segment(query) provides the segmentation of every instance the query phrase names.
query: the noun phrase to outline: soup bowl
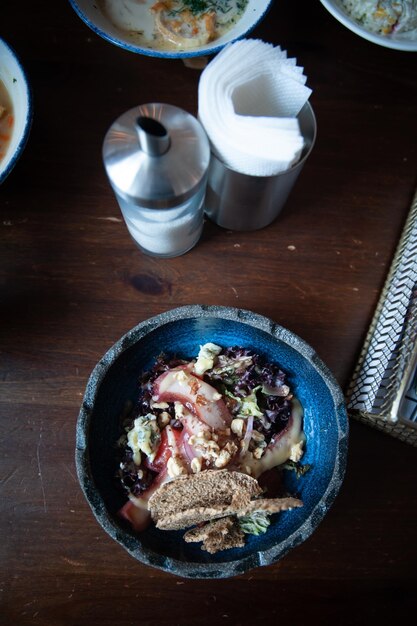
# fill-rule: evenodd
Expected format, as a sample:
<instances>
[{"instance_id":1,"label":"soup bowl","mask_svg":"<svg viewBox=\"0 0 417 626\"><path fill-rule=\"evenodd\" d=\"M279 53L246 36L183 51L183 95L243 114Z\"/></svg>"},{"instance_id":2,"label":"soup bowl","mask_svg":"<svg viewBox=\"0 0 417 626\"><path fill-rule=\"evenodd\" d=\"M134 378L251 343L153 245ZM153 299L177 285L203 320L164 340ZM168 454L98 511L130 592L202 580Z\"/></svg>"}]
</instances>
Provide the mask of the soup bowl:
<instances>
[{"instance_id":1,"label":"soup bowl","mask_svg":"<svg viewBox=\"0 0 417 626\"><path fill-rule=\"evenodd\" d=\"M0 161L0 184L9 175L22 153L29 136L32 119L32 99L29 85L26 74L18 57L15 52L4 40L0 38L0 80L6 91L11 104L12 111L7 113L10 124L6 134L11 138L4 145L4 152Z\"/></svg>"},{"instance_id":2,"label":"soup bowl","mask_svg":"<svg viewBox=\"0 0 417 626\"><path fill-rule=\"evenodd\" d=\"M372 32L356 20L349 12L342 0L320 0L324 7L344 26L357 35L370 42L388 48L410 52L417 51L417 28L411 31L395 32L386 35Z\"/></svg>"},{"instance_id":3,"label":"soup bowl","mask_svg":"<svg viewBox=\"0 0 417 626\"><path fill-rule=\"evenodd\" d=\"M96 519L106 532L140 562L187 578L223 578L237 575L259 566L273 564L310 536L327 513L339 490L345 471L348 435L348 422L341 390L330 372L311 347L296 335L267 318L246 310L219 306L191 305L168 311L140 323L114 344L95 367L88 382L77 422L76 445L76 467L81 487ZM306 445L302 462L311 468L298 479L293 471L284 471L285 491L298 496L303 502L303 507L273 515L266 533L258 536L248 535L244 547L230 549L211 554L203 551L200 546L183 540L183 531L158 530L154 524L141 532L135 532L119 513L128 498L115 477L119 468L116 444L122 434L120 420L127 402L136 402L140 374L150 369L161 352L189 359L198 353L200 344L212 342L222 346L242 346L251 349L269 361L278 364L287 373L289 384L302 405Z\"/></svg>"},{"instance_id":4,"label":"soup bowl","mask_svg":"<svg viewBox=\"0 0 417 626\"><path fill-rule=\"evenodd\" d=\"M250 33L265 16L272 3L272 0L249 0L246 9L243 14L229 30L220 37L208 43L188 49L161 49L152 43L141 43L137 33L132 30L127 31L117 27L111 20L102 8L102 3L92 0L69 0L73 8L80 18L97 34L113 44L135 53L154 57L169 58L188 58L216 54L227 44L243 37ZM140 31L140 24L134 26L136 31Z\"/></svg>"}]
</instances>

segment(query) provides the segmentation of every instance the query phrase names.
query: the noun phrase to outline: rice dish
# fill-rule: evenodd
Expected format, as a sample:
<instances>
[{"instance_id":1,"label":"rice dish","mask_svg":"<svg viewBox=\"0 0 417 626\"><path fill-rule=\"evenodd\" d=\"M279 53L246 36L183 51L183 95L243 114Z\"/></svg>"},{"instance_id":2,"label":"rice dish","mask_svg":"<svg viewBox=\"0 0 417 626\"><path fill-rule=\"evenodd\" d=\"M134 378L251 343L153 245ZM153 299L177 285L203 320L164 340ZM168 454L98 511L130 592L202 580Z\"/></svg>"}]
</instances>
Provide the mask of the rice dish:
<instances>
[{"instance_id":1,"label":"rice dish","mask_svg":"<svg viewBox=\"0 0 417 626\"><path fill-rule=\"evenodd\" d=\"M411 31L417 28L417 0L342 0L342 3L348 14L368 31L374 33L382 35L388 35Z\"/></svg>"}]
</instances>

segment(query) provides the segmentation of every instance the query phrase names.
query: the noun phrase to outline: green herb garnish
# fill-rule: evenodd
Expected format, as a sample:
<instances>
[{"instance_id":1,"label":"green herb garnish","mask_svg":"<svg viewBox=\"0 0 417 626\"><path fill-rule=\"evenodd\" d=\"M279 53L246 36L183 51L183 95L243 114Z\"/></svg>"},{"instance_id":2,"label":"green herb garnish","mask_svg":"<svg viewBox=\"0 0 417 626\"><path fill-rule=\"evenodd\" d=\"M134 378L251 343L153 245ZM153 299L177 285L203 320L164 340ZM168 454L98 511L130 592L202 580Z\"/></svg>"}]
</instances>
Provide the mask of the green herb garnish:
<instances>
[{"instance_id":1,"label":"green herb garnish","mask_svg":"<svg viewBox=\"0 0 417 626\"><path fill-rule=\"evenodd\" d=\"M214 10L219 12L225 14L232 10L230 0L181 0L181 8L172 12L180 12L185 9L189 9L194 15L197 15L208 11L209 10ZM247 4L247 0L241 0L235 5L239 12L243 11Z\"/></svg>"},{"instance_id":2,"label":"green herb garnish","mask_svg":"<svg viewBox=\"0 0 417 626\"><path fill-rule=\"evenodd\" d=\"M258 511L242 517L238 519L239 525L242 531L246 534L252 534L257 536L266 532L270 524L270 519L268 514L264 511Z\"/></svg>"}]
</instances>

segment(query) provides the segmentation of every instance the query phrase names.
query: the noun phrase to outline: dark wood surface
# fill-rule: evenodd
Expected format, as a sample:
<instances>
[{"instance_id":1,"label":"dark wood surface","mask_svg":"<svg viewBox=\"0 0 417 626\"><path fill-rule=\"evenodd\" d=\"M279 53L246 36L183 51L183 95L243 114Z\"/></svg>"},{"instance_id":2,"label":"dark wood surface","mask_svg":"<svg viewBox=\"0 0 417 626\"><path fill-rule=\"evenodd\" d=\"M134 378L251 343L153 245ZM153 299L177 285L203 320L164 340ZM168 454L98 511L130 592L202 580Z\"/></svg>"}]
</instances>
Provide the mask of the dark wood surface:
<instances>
[{"instance_id":1,"label":"dark wood surface","mask_svg":"<svg viewBox=\"0 0 417 626\"><path fill-rule=\"evenodd\" d=\"M0 399L1 535L0 621L1 625L160 625L284 623L303 624L373 624L409 618L416 612L417 456L415 448L352 420L347 475L336 502L313 536L274 566L258 569L238 578L219 581L184 580L137 563L98 526L80 490L74 467L75 424L88 376L98 359L119 337L142 320L179 305L199 303L239 306L266 315L305 338L327 364L346 390L417 185L416 54L398 52L368 43L341 26L317 1L278 0L253 35L282 46L305 67L318 124L318 141L278 221L259 232L233 233L207 222L200 242L188 255L166 261L142 255L129 237L102 167L101 148L105 132L119 114L141 102L168 102L196 114L199 71L186 68L182 62L141 57L111 45L89 30L66 2L23 2L6 2L0 21L1 35L16 49L29 75L34 97L34 120L29 143L19 163L0 189L0 316Z\"/></svg>"}]
</instances>

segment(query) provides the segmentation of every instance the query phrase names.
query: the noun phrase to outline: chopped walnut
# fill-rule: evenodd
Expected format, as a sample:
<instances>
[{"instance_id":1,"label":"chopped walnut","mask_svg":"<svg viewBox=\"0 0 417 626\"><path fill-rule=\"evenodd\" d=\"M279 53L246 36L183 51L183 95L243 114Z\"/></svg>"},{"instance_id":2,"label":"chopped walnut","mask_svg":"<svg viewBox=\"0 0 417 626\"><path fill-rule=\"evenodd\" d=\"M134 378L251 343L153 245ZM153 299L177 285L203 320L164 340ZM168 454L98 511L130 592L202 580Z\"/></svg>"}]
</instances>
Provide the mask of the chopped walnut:
<instances>
[{"instance_id":1,"label":"chopped walnut","mask_svg":"<svg viewBox=\"0 0 417 626\"><path fill-rule=\"evenodd\" d=\"M214 463L216 467L220 469L226 467L229 462L230 462L231 458L230 454L225 450L221 450Z\"/></svg>"},{"instance_id":2,"label":"chopped walnut","mask_svg":"<svg viewBox=\"0 0 417 626\"><path fill-rule=\"evenodd\" d=\"M236 453L238 448L234 442L229 441L220 452L215 462L215 466L220 469L225 467L230 462L232 458Z\"/></svg>"},{"instance_id":3,"label":"chopped walnut","mask_svg":"<svg viewBox=\"0 0 417 626\"><path fill-rule=\"evenodd\" d=\"M197 394L198 390L199 389L201 385L198 381L197 379L191 379L191 377L189 377L189 385L191 392L193 395L197 395L197 398L196 400L198 404L199 399L204 404L208 403L207 402L206 398L204 396L198 395Z\"/></svg>"},{"instance_id":4,"label":"chopped walnut","mask_svg":"<svg viewBox=\"0 0 417 626\"><path fill-rule=\"evenodd\" d=\"M264 448L262 447L258 447L254 449L253 453L253 457L256 459L260 459L264 453Z\"/></svg>"},{"instance_id":5,"label":"chopped walnut","mask_svg":"<svg viewBox=\"0 0 417 626\"><path fill-rule=\"evenodd\" d=\"M193 473L197 473L201 471L202 467L202 460L200 457L196 457L192 459L191 464L191 469Z\"/></svg>"},{"instance_id":6,"label":"chopped walnut","mask_svg":"<svg viewBox=\"0 0 417 626\"><path fill-rule=\"evenodd\" d=\"M291 449L289 458L291 461L298 462L302 457L304 452L303 450L303 446L304 442L300 441L292 446Z\"/></svg>"},{"instance_id":7,"label":"chopped walnut","mask_svg":"<svg viewBox=\"0 0 417 626\"><path fill-rule=\"evenodd\" d=\"M200 394L197 394L196 397L196 404L199 406L204 406L208 404L208 401L206 397ZM194 391L193 389L192 391Z\"/></svg>"},{"instance_id":8,"label":"chopped walnut","mask_svg":"<svg viewBox=\"0 0 417 626\"><path fill-rule=\"evenodd\" d=\"M265 440L265 436L257 430L253 430L251 437L251 440L249 448L252 452L254 459L260 459L263 455L267 444Z\"/></svg>"},{"instance_id":9,"label":"chopped walnut","mask_svg":"<svg viewBox=\"0 0 417 626\"><path fill-rule=\"evenodd\" d=\"M212 439L207 441L206 440L205 446L207 449L208 450L217 453L220 449L220 448L217 442Z\"/></svg>"},{"instance_id":10,"label":"chopped walnut","mask_svg":"<svg viewBox=\"0 0 417 626\"><path fill-rule=\"evenodd\" d=\"M157 419L158 425L161 430L170 423L171 417L170 415L167 411L163 411L162 413L157 416Z\"/></svg>"},{"instance_id":11,"label":"chopped walnut","mask_svg":"<svg viewBox=\"0 0 417 626\"><path fill-rule=\"evenodd\" d=\"M227 441L224 446L219 445L219 436L215 433L208 433L205 430L197 435L192 435L189 439L189 444L195 448L201 455L202 460L204 460L207 467L209 463L213 463L217 468L221 468L225 467L236 453L238 449L236 444L231 441Z\"/></svg>"},{"instance_id":12,"label":"chopped walnut","mask_svg":"<svg viewBox=\"0 0 417 626\"><path fill-rule=\"evenodd\" d=\"M203 457L206 459L213 459L217 458L220 448L217 442L212 439L207 439L207 434L209 437L211 433L203 432L196 436L192 435L189 440L189 444L194 447L201 452Z\"/></svg>"},{"instance_id":13,"label":"chopped walnut","mask_svg":"<svg viewBox=\"0 0 417 626\"><path fill-rule=\"evenodd\" d=\"M257 443L260 443L264 441L265 440L265 436L261 433L258 431L254 429L252 432L251 438Z\"/></svg>"},{"instance_id":14,"label":"chopped walnut","mask_svg":"<svg viewBox=\"0 0 417 626\"><path fill-rule=\"evenodd\" d=\"M172 478L176 478L182 475L187 474L187 470L185 465L181 458L177 456L172 456L168 459L167 466L167 471L168 475Z\"/></svg>"},{"instance_id":15,"label":"chopped walnut","mask_svg":"<svg viewBox=\"0 0 417 626\"><path fill-rule=\"evenodd\" d=\"M239 437L243 437L244 425L244 420L240 418L236 418L232 420L231 425L231 431Z\"/></svg>"}]
</instances>

